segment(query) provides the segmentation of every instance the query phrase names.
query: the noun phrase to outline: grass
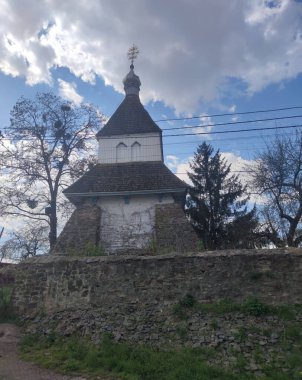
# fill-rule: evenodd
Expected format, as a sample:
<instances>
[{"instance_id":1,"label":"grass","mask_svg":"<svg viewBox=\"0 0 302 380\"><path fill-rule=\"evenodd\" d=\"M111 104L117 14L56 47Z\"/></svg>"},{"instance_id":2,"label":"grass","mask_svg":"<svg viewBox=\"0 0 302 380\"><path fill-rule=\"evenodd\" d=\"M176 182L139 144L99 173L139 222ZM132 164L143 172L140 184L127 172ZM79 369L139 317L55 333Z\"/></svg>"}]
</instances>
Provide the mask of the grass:
<instances>
[{"instance_id":1,"label":"grass","mask_svg":"<svg viewBox=\"0 0 302 380\"><path fill-rule=\"evenodd\" d=\"M83 374L92 378L99 376L104 376L108 379L133 380L253 380L257 378L252 374L247 372L245 368L247 364L246 360L241 353L237 354L234 368L238 373L224 370L221 366L212 366L208 364L209 360L217 355L217 351L201 348L188 348L163 350L145 346L132 346L120 343L114 343L110 336L105 336L100 345L94 345L81 337L73 337L64 339L53 334L47 336L29 335L24 337L20 347L23 359L35 362L44 367L51 368L66 374ZM257 354L257 362L263 362L263 380L293 380L302 378L297 370L301 364L301 356L298 351L291 354L286 358L289 367L296 367L289 374L285 374L276 367L267 365L262 358L262 354L260 350Z\"/></svg>"},{"instance_id":2,"label":"grass","mask_svg":"<svg viewBox=\"0 0 302 380\"><path fill-rule=\"evenodd\" d=\"M70 256L90 257L106 256L104 249L100 246L95 246L94 244L88 243L84 248L80 249L69 249L67 253Z\"/></svg>"},{"instance_id":3,"label":"grass","mask_svg":"<svg viewBox=\"0 0 302 380\"><path fill-rule=\"evenodd\" d=\"M36 335L28 335L24 337L20 349L24 359L35 362L40 365L67 374L82 374L86 377L93 379L99 376L109 379L130 380L252 380L259 379L249 369L249 361L240 350L230 347L229 354L233 359L228 369L223 367L224 349L219 346L215 348L204 347L194 348L154 348L144 345L129 345L122 343L114 343L110 336L106 335L101 343L96 345L85 339L77 336L66 338L60 337L51 333L46 336ZM273 306L265 304L256 299L251 298L240 304L225 300L214 304L200 304L189 293L175 305L174 312L177 316L186 316L192 311L201 310L212 313L211 329L216 330L219 325L214 315L236 312L259 317L269 314L275 315L284 320L284 329L276 346L276 351L272 353L272 360L268 362L265 347L259 346L254 347L251 353L251 357L258 366L262 380L302 380L302 332L301 327L295 319L297 311L301 311L301 305L293 305ZM248 325L238 329L234 336L238 342L244 343L248 338L248 334L252 331ZM176 333L181 340L185 340L188 333L187 320L180 321ZM272 331L268 329L262 332L269 339ZM287 368L286 374L280 368ZM256 333L258 326L253 326Z\"/></svg>"},{"instance_id":4,"label":"grass","mask_svg":"<svg viewBox=\"0 0 302 380\"><path fill-rule=\"evenodd\" d=\"M240 304L228 300L224 300L217 303L199 304L199 309L207 312L211 312L215 314L222 315L226 313L240 312L247 315L260 316L272 314L275 314L275 311L273 307L269 305L263 303L257 299L253 298L250 298Z\"/></svg>"},{"instance_id":5,"label":"grass","mask_svg":"<svg viewBox=\"0 0 302 380\"><path fill-rule=\"evenodd\" d=\"M136 348L127 346L123 344L115 344L106 336L101 345L97 346L93 346L86 341L74 338L64 342L60 339L51 342L47 339L39 339L35 336L25 338L22 344L23 356L29 359L35 358L37 362L50 368L59 368L65 373L81 372L97 375L110 375L114 378L118 378L130 380L153 380L164 379L169 380L184 379L188 380L199 379L241 379L237 376L234 376L219 369L208 366L205 362L200 359L205 359L202 352L196 350L168 351L161 351L145 347Z\"/></svg>"},{"instance_id":6,"label":"grass","mask_svg":"<svg viewBox=\"0 0 302 380\"><path fill-rule=\"evenodd\" d=\"M7 286L5 287L1 287L0 290L0 323L10 323L8 322L16 323L17 319L16 315L14 313L13 308L11 303L12 291L12 287Z\"/></svg>"},{"instance_id":7,"label":"grass","mask_svg":"<svg viewBox=\"0 0 302 380\"><path fill-rule=\"evenodd\" d=\"M244 342L246 340L247 336L247 331L244 327L240 327L236 333L234 334L237 339L241 342Z\"/></svg>"},{"instance_id":8,"label":"grass","mask_svg":"<svg viewBox=\"0 0 302 380\"><path fill-rule=\"evenodd\" d=\"M302 345L302 333L301 326L297 324L295 324L285 327L284 332L284 340L289 339L297 343Z\"/></svg>"},{"instance_id":9,"label":"grass","mask_svg":"<svg viewBox=\"0 0 302 380\"><path fill-rule=\"evenodd\" d=\"M264 277L270 278L274 278L276 277L274 273L270 271L267 271L261 272L254 271L250 273L250 279L255 281L259 280Z\"/></svg>"},{"instance_id":10,"label":"grass","mask_svg":"<svg viewBox=\"0 0 302 380\"><path fill-rule=\"evenodd\" d=\"M173 311L180 319L184 319L188 318L188 313L190 309L194 311L199 310L207 313L211 313L217 315L223 315L227 313L233 313L238 312L244 314L258 317L268 315L274 315L283 320L294 320L297 312L302 310L302 305L283 305L275 306L266 304L255 298L249 298L241 303L236 303L230 300L224 300L214 303L200 303L196 301L192 295L187 294L184 298L179 301L174 307Z\"/></svg>"}]
</instances>

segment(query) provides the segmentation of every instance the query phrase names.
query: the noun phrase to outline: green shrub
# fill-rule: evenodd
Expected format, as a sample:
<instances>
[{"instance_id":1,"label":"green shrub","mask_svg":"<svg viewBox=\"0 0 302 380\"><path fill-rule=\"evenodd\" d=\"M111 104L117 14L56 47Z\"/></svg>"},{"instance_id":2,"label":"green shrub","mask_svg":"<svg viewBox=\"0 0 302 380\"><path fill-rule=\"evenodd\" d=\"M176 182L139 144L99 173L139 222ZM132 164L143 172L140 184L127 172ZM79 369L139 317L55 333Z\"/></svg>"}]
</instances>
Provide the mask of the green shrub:
<instances>
[{"instance_id":1,"label":"green shrub","mask_svg":"<svg viewBox=\"0 0 302 380\"><path fill-rule=\"evenodd\" d=\"M205 249L204 244L202 240L198 240L196 244L196 249L199 251L204 251Z\"/></svg>"},{"instance_id":2,"label":"green shrub","mask_svg":"<svg viewBox=\"0 0 302 380\"><path fill-rule=\"evenodd\" d=\"M180 305L185 308L192 308L196 303L196 301L192 295L188 294L186 294L184 298L180 301Z\"/></svg>"},{"instance_id":3,"label":"green shrub","mask_svg":"<svg viewBox=\"0 0 302 380\"><path fill-rule=\"evenodd\" d=\"M1 287L0 290L0 322L3 323L8 322L12 322L16 321L16 316L13 310L12 301L11 303L12 291L12 287Z\"/></svg>"},{"instance_id":4,"label":"green shrub","mask_svg":"<svg viewBox=\"0 0 302 380\"><path fill-rule=\"evenodd\" d=\"M237 332L234 333L236 334L234 334L237 339L241 341L239 342L244 342L246 340L247 336L247 332L245 328L244 327L240 327Z\"/></svg>"},{"instance_id":5,"label":"green shrub","mask_svg":"<svg viewBox=\"0 0 302 380\"><path fill-rule=\"evenodd\" d=\"M93 257L96 256L104 256L106 255L104 250L103 247L94 245L95 244L89 243L83 248L81 249L69 249L67 253L70 256Z\"/></svg>"},{"instance_id":6,"label":"green shrub","mask_svg":"<svg viewBox=\"0 0 302 380\"><path fill-rule=\"evenodd\" d=\"M247 314L255 316L258 316L267 315L273 312L273 308L272 307L261 302L258 299L254 298L250 298L241 305L241 310Z\"/></svg>"},{"instance_id":7,"label":"green shrub","mask_svg":"<svg viewBox=\"0 0 302 380\"><path fill-rule=\"evenodd\" d=\"M290 321L295 319L296 311L298 311L299 307L297 304L297 306L285 305L279 305L275 307L275 311L279 318Z\"/></svg>"},{"instance_id":8,"label":"green shrub","mask_svg":"<svg viewBox=\"0 0 302 380\"><path fill-rule=\"evenodd\" d=\"M184 319L188 316L187 315L186 310L194 307L195 304L196 306L196 302L195 298L191 295L190 294L186 294L174 307L173 310L174 314L178 316L179 318Z\"/></svg>"},{"instance_id":9,"label":"green shrub","mask_svg":"<svg viewBox=\"0 0 302 380\"><path fill-rule=\"evenodd\" d=\"M222 300L218 302L214 303L210 303L202 304L197 305L198 309L199 309L206 312L211 312L215 314L224 315L222 314L228 313L235 312L240 310L240 305L235 303L230 300L226 299L227 300Z\"/></svg>"},{"instance_id":10,"label":"green shrub","mask_svg":"<svg viewBox=\"0 0 302 380\"><path fill-rule=\"evenodd\" d=\"M150 248L150 252L152 255L156 255L158 253L158 249L156 240L154 239L152 239L150 243L149 250Z\"/></svg>"},{"instance_id":11,"label":"green shrub","mask_svg":"<svg viewBox=\"0 0 302 380\"><path fill-rule=\"evenodd\" d=\"M83 256L103 256L105 255L105 251L104 251L103 247L99 246L96 246L92 244L89 244L85 247Z\"/></svg>"},{"instance_id":12,"label":"green shrub","mask_svg":"<svg viewBox=\"0 0 302 380\"><path fill-rule=\"evenodd\" d=\"M262 279L263 273L261 272L251 272L250 274L250 278L253 280L259 280L261 277Z\"/></svg>"},{"instance_id":13,"label":"green shrub","mask_svg":"<svg viewBox=\"0 0 302 380\"><path fill-rule=\"evenodd\" d=\"M214 328L212 329L217 330L219 326L218 323L219 322L215 319L214 319L212 320L211 320L210 324L211 328Z\"/></svg>"}]
</instances>

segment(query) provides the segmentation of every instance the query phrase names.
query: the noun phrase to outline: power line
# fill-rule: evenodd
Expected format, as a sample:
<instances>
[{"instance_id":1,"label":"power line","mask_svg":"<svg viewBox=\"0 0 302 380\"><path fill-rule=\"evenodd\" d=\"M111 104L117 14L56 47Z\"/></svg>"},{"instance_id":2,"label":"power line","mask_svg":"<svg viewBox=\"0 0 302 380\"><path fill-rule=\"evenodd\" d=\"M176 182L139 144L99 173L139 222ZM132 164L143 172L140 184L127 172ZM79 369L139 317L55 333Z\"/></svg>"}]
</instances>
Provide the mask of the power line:
<instances>
[{"instance_id":1,"label":"power line","mask_svg":"<svg viewBox=\"0 0 302 380\"><path fill-rule=\"evenodd\" d=\"M256 119L243 121L238 121L222 123L214 123L202 125L186 126L171 128L163 128L162 131L181 130L200 128L215 127L220 126L244 124L257 123L261 122L274 121L297 118L301 118L302 114L296 115L277 117L260 119ZM103 140L116 139L119 137L113 136L106 137L102 137ZM134 135L130 136L126 136L122 138L132 138L143 137L141 136L137 136ZM46 141L54 141L50 136L43 139ZM145 138L158 137L158 135L149 135L144 137ZM86 135L85 138L91 138L95 137L95 135ZM22 140L30 140L34 137L22 138ZM12 140L6 137L2 137L3 140ZM175 136L173 135L165 135L162 137ZM17 129L15 128L4 128L7 129ZM204 133L205 134L209 134L212 132ZM302 107L295 107L298 108L302 108ZM198 134L197 132L193 134ZM181 134L184 135L186 134Z\"/></svg>"},{"instance_id":2,"label":"power line","mask_svg":"<svg viewBox=\"0 0 302 380\"><path fill-rule=\"evenodd\" d=\"M278 129L295 128L301 127L302 125L290 125L288 126L282 126L266 127L246 129L236 130L219 131L201 132L189 133L175 134L163 135L164 138L173 137L191 136L196 135L205 135L218 134L233 133L253 131L274 130ZM123 140L126 139L131 139L140 138L143 136L137 136L134 135L130 136L123 136ZM113 136L102 138L104 140L108 140L112 139L119 140L118 135L115 137ZM158 137L158 135L149 135L144 137L145 139L150 138ZM212 124L208 125L213 127L219 125L221 124ZM243 122L235 122L232 124L241 124L245 122ZM199 128L204 126L194 126L190 128ZM257 122L261 120L255 120L253 121L247 121L250 122ZM302 115L298 116L294 116L295 118L300 117L302 117ZM273 119L269 119L272 120L278 120L275 118ZM268 121L264 119L263 119L263 121Z\"/></svg>"},{"instance_id":3,"label":"power line","mask_svg":"<svg viewBox=\"0 0 302 380\"><path fill-rule=\"evenodd\" d=\"M187 133L179 134L163 135L164 138L174 137L193 136L204 135L223 134L245 132L251 132L269 130L276 130L283 129L298 128L302 127L299 123L298 125L292 125L280 126L268 127L245 129L236 130L218 131L205 132ZM237 140L249 138L261 138L268 137L271 135L260 135L256 136L234 137L233 136L232 141ZM197 143L199 141L190 141L186 142L182 141L183 142L179 142L165 143L165 145L189 144L193 143ZM20 142L25 141L32 141L32 142L36 141L35 138L24 138L19 140ZM130 136L128 137L126 136L121 139L133 139L140 138L143 136ZM105 138L107 140L114 139L118 141L121 140L116 137ZM146 136L143 138L160 137L157 135L153 135L151 136ZM153 146L156 144L140 144L143 146ZM4 137L1 140L11 141L12 139ZM46 139L43 141L50 142L54 142L50 139ZM222 141L220 140L209 140L212 141ZM223 140L226 141L227 139Z\"/></svg>"},{"instance_id":4,"label":"power line","mask_svg":"<svg viewBox=\"0 0 302 380\"><path fill-rule=\"evenodd\" d=\"M297 109L301 109L302 107L302 106L291 106L293 107L288 107L272 109L262 110L251 111L241 112L225 113L221 114L203 115L199 115L190 117L178 118L171 118L155 120L155 122L162 122L175 121L188 120L201 118L210 117L219 117L228 116L243 115L260 113L264 113L281 111Z\"/></svg>"},{"instance_id":5,"label":"power line","mask_svg":"<svg viewBox=\"0 0 302 380\"><path fill-rule=\"evenodd\" d=\"M259 134L257 135L252 135L248 136L236 137L225 138L223 139L223 143L227 141L235 142L240 140L253 139L265 138L270 137L275 137L270 134ZM195 139L195 140L186 141L170 142L165 142L164 146L171 145L176 145L199 144L201 140L199 140ZM156 145L154 144L139 144L143 147L153 147ZM117 147L112 147L110 148L102 148L102 151L106 151L115 150L116 148ZM220 139L210 139L209 142L222 142L222 140ZM285 133L281 135L284 136L293 136L293 133Z\"/></svg>"},{"instance_id":6,"label":"power line","mask_svg":"<svg viewBox=\"0 0 302 380\"><path fill-rule=\"evenodd\" d=\"M258 119L242 121L229 122L223 123L215 123L203 125L187 126L171 128L164 128L161 130L165 131L176 130L182 129L199 128L201 128L212 127L230 125L245 124L261 122L270 121L274 121L287 119L298 118L302 117L302 115L293 115L291 116L276 117L272 118Z\"/></svg>"},{"instance_id":7,"label":"power line","mask_svg":"<svg viewBox=\"0 0 302 380\"><path fill-rule=\"evenodd\" d=\"M233 130L221 131L201 132L191 133L168 135L162 137L176 137L183 136L202 135L222 134L231 133L235 133L244 132L257 131L270 130L274 130L290 128L297 128L302 127L302 125L292 125L288 126L281 126L269 127L257 128L247 129Z\"/></svg>"},{"instance_id":8,"label":"power line","mask_svg":"<svg viewBox=\"0 0 302 380\"><path fill-rule=\"evenodd\" d=\"M251 139L257 139L261 138L274 137L270 134L261 134L259 135L245 136L239 137L225 138L223 139L223 143L227 141L230 141L235 142L241 140L245 140L245 142L248 137L249 141ZM183 141L177 142L167 142L166 141L165 146L170 145L174 145L195 144L200 143L200 140L190 140L192 141L187 141L184 143ZM222 142L222 140L220 139L210 139L209 142ZM293 134L291 133L285 133L281 136L293 136ZM150 144L145 146L154 146Z\"/></svg>"},{"instance_id":9,"label":"power line","mask_svg":"<svg viewBox=\"0 0 302 380\"><path fill-rule=\"evenodd\" d=\"M264 127L258 128L244 129L221 131L199 132L191 133L175 134L163 135L164 138L173 137L200 135L224 134L229 133L234 133L254 131L274 130L290 128L298 128L302 126L302 125L287 125L285 126ZM236 124L253 123L251 122L273 121L282 119L302 117L302 115L295 115L295 116L276 118L262 119L236 122L228 123L224 123L212 124L201 126L200 125L187 127L175 128L176 129L196 128L209 127L209 126L213 127L221 125ZM35 137L24 137L18 140L21 141L36 141ZM141 138L141 136L130 135L132 136L123 136L123 139L130 139ZM108 140L112 139L119 140L118 135L116 136L112 136L103 138L103 140ZM49 137L45 137L43 141L50 142L54 142L53 138ZM144 139L156 137L160 137L158 135L153 135L143 136ZM1 140L7 140L12 141L13 139L6 137L2 137ZM86 140L94 137L94 135L90 136L86 136Z\"/></svg>"}]
</instances>

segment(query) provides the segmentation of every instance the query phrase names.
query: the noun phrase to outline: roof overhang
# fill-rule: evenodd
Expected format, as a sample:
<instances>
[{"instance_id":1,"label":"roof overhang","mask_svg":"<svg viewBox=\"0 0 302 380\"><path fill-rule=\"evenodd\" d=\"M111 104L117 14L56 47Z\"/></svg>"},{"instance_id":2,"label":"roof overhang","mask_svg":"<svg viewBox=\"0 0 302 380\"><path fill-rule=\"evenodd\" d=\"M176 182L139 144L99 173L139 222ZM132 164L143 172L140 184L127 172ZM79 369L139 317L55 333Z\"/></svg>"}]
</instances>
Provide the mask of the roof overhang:
<instances>
[{"instance_id":1,"label":"roof overhang","mask_svg":"<svg viewBox=\"0 0 302 380\"><path fill-rule=\"evenodd\" d=\"M129 191L113 192L94 192L72 193L63 193L68 197L102 197L117 196L121 196L142 195L157 194L174 193L178 193L185 192L187 188L185 187L183 188L171 188L167 189L145 190Z\"/></svg>"}]
</instances>

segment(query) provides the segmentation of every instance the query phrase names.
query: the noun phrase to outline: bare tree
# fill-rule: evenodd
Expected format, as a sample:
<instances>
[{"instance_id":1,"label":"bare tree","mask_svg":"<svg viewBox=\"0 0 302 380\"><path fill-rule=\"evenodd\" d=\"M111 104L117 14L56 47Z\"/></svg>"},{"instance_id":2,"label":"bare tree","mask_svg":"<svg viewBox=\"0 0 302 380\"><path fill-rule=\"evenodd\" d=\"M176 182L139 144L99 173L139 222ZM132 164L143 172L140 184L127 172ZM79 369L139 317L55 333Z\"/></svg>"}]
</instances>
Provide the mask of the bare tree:
<instances>
[{"instance_id":1,"label":"bare tree","mask_svg":"<svg viewBox=\"0 0 302 380\"><path fill-rule=\"evenodd\" d=\"M266 204L262 211L262 218L263 223L262 234L266 236L271 242L280 247L286 245L294 247L298 247L302 241L301 225L302 209L302 132L298 131L292 137L282 136L276 136L273 140L266 144L265 150L259 154L256 160L256 164L249 166L251 178L251 186L261 195L266 199Z\"/></svg>"},{"instance_id":2,"label":"bare tree","mask_svg":"<svg viewBox=\"0 0 302 380\"><path fill-rule=\"evenodd\" d=\"M21 260L30 257L45 253L49 247L49 243L47 234L48 230L48 227L39 225L36 223L32 223L23 228L19 230L21 231L11 233L8 239L7 238L0 247L0 260L5 259Z\"/></svg>"},{"instance_id":3,"label":"bare tree","mask_svg":"<svg viewBox=\"0 0 302 380\"><path fill-rule=\"evenodd\" d=\"M87 158L90 144L94 137L95 133L100 127L103 117L92 105L84 104L78 106L68 103L51 93L38 94L34 100L22 98L18 100L11 112L11 125L6 132L6 136L0 140L0 167L3 185L0 190L0 214L28 218L49 226L49 242L52 247L57 240L57 214L63 208L65 201L60 195L63 188L70 184L71 180L76 178L85 170L93 155Z\"/></svg>"}]
</instances>

